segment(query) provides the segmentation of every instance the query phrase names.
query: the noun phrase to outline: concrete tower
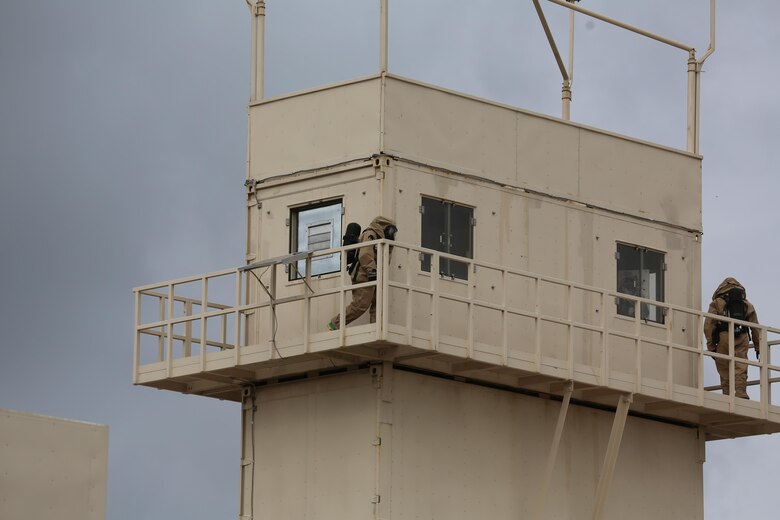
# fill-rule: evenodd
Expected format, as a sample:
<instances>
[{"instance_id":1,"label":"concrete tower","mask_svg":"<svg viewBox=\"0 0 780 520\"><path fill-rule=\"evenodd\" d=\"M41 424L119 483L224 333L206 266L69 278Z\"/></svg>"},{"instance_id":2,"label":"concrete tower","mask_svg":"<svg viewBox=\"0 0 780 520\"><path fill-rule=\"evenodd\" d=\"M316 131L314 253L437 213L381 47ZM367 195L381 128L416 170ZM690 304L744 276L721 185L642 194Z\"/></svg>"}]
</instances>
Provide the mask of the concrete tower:
<instances>
[{"instance_id":1,"label":"concrete tower","mask_svg":"<svg viewBox=\"0 0 780 520\"><path fill-rule=\"evenodd\" d=\"M135 384L242 402L241 519L351 519L703 518L703 466L706 441L780 431L780 409L772 403L771 388L778 366L772 365L766 336L779 331L762 326L763 359L750 362L752 400L737 399L703 383L716 355L702 349L701 254L701 157L698 153L698 79L701 63L692 48L593 13L562 0L548 0L688 51L689 89L688 150L678 150L569 122L570 79L551 34L547 31L563 77L563 119L545 116L393 75L387 69L387 0L381 0L380 71L372 76L269 99L263 98L264 1L251 4L253 27L252 97L249 106L249 164L246 182L247 257L245 266L136 288ZM365 316L335 331L325 325L351 301L353 289L341 240L349 221L366 226L379 214L394 220L399 230L395 241L376 240L377 279L361 285L375 291L376 320ZM727 358L734 378L735 357ZM535 3L545 29L544 11Z\"/></svg>"}]
</instances>

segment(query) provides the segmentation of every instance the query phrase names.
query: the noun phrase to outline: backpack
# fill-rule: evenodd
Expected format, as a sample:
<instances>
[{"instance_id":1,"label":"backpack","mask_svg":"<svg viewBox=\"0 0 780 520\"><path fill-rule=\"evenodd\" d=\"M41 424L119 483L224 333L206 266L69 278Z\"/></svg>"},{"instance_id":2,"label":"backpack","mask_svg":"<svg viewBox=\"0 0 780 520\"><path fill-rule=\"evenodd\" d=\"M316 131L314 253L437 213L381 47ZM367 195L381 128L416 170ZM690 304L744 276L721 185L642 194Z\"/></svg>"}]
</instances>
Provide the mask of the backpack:
<instances>
[{"instance_id":1,"label":"backpack","mask_svg":"<svg viewBox=\"0 0 780 520\"><path fill-rule=\"evenodd\" d=\"M747 306L743 298L743 293L741 289L735 287L728 291L725 296L727 316L740 320L746 320L747 312Z\"/></svg>"},{"instance_id":2,"label":"backpack","mask_svg":"<svg viewBox=\"0 0 780 520\"><path fill-rule=\"evenodd\" d=\"M358 223L352 222L347 225L346 231L342 241L342 246L347 246L356 244L360 242L361 227ZM346 266L348 272L352 272L357 265L358 261L358 254L359 250L357 247L346 252Z\"/></svg>"},{"instance_id":3,"label":"backpack","mask_svg":"<svg viewBox=\"0 0 780 520\"><path fill-rule=\"evenodd\" d=\"M738 320L747 321L747 305L744 299L742 289L735 287L720 296L726 303L724 310L726 316ZM718 344L717 340L720 333L728 330L728 324L720 321L713 331L713 343ZM734 324L734 334L737 335L747 332L749 335L749 329L747 326Z\"/></svg>"}]
</instances>

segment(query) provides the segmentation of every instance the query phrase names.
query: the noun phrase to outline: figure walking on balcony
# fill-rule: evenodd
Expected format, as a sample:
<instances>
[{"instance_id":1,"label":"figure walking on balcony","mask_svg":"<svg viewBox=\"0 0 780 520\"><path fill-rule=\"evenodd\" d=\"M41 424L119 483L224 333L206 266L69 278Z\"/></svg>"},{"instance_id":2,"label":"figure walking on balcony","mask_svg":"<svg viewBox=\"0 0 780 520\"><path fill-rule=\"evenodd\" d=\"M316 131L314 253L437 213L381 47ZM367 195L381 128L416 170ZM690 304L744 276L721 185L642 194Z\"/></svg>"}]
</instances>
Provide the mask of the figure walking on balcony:
<instances>
[{"instance_id":1,"label":"figure walking on balcony","mask_svg":"<svg viewBox=\"0 0 780 520\"><path fill-rule=\"evenodd\" d=\"M745 288L734 278L728 276L718 287L714 293L707 312L749 322L758 323L757 315L753 306L746 298ZM704 331L706 338L708 350L725 355L729 355L729 343L728 322L721 321L708 317L704 323ZM754 347L758 359L760 340L760 328L734 325L734 357L747 359L751 333ZM746 389L747 383L747 365L742 363L735 363L735 395L739 398L749 399ZM729 395L729 360L716 358L715 362L721 381L721 386L725 395Z\"/></svg>"},{"instance_id":2,"label":"figure walking on balcony","mask_svg":"<svg viewBox=\"0 0 780 520\"><path fill-rule=\"evenodd\" d=\"M346 309L344 318L346 325L357 319L369 310L372 324L376 319L376 296L375 285L356 289L352 291L352 300ZM356 268L352 270L352 283L357 284L377 280L376 246L365 246L359 248ZM396 225L391 219L378 215L363 232L360 237L360 243L380 239L394 240L397 229ZM337 314L328 324L328 330L337 330L340 325L340 315Z\"/></svg>"}]
</instances>

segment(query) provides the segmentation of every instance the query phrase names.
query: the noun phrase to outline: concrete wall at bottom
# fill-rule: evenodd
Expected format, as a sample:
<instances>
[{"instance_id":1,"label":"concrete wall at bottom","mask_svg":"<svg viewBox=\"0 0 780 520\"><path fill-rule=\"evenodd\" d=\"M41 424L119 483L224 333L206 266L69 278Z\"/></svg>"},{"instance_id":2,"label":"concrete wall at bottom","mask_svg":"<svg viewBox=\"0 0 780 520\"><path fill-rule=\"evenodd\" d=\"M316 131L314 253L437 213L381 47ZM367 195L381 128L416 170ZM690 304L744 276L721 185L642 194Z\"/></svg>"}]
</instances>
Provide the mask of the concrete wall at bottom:
<instances>
[{"instance_id":1,"label":"concrete wall at bottom","mask_svg":"<svg viewBox=\"0 0 780 520\"><path fill-rule=\"evenodd\" d=\"M560 406L560 402L401 370L386 363L378 375L371 375L368 369L257 389L254 427L246 426L244 447L254 446L253 518L360 519L375 517L391 519L510 519L530 517L536 506ZM605 519L703 518L703 467L697 430L629 416L606 506ZM575 405L570 406L545 510L545 518L591 518L614 413Z\"/></svg>"}]
</instances>

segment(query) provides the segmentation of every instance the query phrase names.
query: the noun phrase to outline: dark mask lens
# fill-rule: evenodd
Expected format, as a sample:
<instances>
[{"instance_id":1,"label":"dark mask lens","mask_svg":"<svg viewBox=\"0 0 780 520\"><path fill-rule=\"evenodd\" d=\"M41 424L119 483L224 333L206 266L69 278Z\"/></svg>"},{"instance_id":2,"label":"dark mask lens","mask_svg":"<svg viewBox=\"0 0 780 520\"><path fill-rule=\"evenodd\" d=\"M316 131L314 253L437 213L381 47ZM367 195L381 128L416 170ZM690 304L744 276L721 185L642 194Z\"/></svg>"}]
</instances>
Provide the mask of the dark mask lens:
<instances>
[{"instance_id":1,"label":"dark mask lens","mask_svg":"<svg viewBox=\"0 0 780 520\"><path fill-rule=\"evenodd\" d=\"M392 225L385 227L384 234L386 239L393 240L395 239L395 235L397 231L396 227Z\"/></svg>"}]
</instances>

